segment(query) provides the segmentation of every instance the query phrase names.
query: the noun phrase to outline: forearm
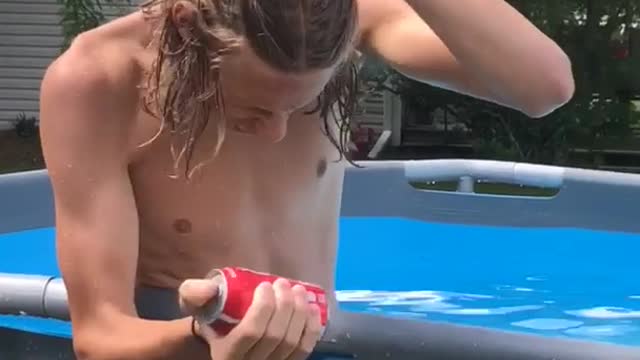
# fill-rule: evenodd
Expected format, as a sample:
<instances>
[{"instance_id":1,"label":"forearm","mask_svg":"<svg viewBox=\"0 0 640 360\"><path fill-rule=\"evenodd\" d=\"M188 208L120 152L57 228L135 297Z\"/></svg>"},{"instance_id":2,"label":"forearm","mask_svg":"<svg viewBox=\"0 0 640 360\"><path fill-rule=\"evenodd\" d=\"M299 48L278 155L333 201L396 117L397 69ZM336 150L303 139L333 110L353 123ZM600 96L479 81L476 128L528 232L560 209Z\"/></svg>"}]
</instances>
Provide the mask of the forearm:
<instances>
[{"instance_id":1,"label":"forearm","mask_svg":"<svg viewBox=\"0 0 640 360\"><path fill-rule=\"evenodd\" d=\"M175 360L179 359L210 360L209 349L205 343L192 335L190 319L186 318L172 321L154 321L135 318L127 318L111 329L93 332L92 336L77 336L78 342L74 344L79 360Z\"/></svg>"},{"instance_id":2,"label":"forearm","mask_svg":"<svg viewBox=\"0 0 640 360\"><path fill-rule=\"evenodd\" d=\"M565 102L572 94L573 81L570 61L560 47L532 24L525 17L503 0L407 0L414 10L430 27L446 45L460 64L490 92L490 96L500 102L516 107L533 114L540 111L539 107L550 107L555 102Z\"/></svg>"}]
</instances>

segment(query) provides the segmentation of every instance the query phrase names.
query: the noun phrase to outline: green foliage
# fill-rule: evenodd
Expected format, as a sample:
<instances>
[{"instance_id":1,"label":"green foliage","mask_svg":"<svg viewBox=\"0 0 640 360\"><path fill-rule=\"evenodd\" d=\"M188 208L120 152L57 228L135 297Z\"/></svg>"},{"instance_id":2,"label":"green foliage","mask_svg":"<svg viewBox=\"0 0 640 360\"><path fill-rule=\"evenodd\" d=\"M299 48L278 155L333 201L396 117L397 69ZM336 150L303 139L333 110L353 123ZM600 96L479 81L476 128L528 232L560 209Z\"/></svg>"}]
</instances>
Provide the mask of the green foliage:
<instances>
[{"instance_id":1,"label":"green foliage","mask_svg":"<svg viewBox=\"0 0 640 360\"><path fill-rule=\"evenodd\" d=\"M387 89L399 94L407 107L414 112L427 115L439 110L453 116L465 126L478 155L487 158L562 164L566 162L568 150L573 147L592 149L615 146L633 146L632 129L640 120L638 114L632 107L630 99L640 98L640 56L633 55L623 60L611 56L616 48L623 48L629 41L629 34L638 27L640 16L640 0L508 0L518 9L565 50L572 60L576 85L576 94L569 104L541 120L532 120L518 112L493 104L419 83L405 77L374 59L368 59L361 76L376 89ZM107 14L122 5L131 5L131 0L58 0L61 6L62 24L66 48L78 34L104 23L108 18Z\"/></svg>"},{"instance_id":2,"label":"green foliage","mask_svg":"<svg viewBox=\"0 0 640 360\"><path fill-rule=\"evenodd\" d=\"M497 105L426 85L407 78L373 59L369 60L363 76L379 89L389 89L401 96L407 108L419 113L424 117L438 109L454 116L467 127L477 155L489 158L545 163L566 164L569 148L597 149L604 147L634 146L635 141L632 135L633 127L639 124L640 119L630 100L640 98L640 54L631 53L629 57L622 59L613 56L616 50L625 49L630 42L630 33L636 32L640 15L640 0L508 0L513 5L563 48L572 60L577 92L571 102L543 119L532 120L520 113ZM640 34L636 33L631 36L640 38Z\"/></svg>"},{"instance_id":3,"label":"green foliage","mask_svg":"<svg viewBox=\"0 0 640 360\"><path fill-rule=\"evenodd\" d=\"M27 117L24 113L20 113L17 117L12 123L14 127L16 135L22 138L28 138L33 136L38 135L37 124L37 119L34 117Z\"/></svg>"},{"instance_id":4,"label":"green foliage","mask_svg":"<svg viewBox=\"0 0 640 360\"><path fill-rule=\"evenodd\" d=\"M107 8L117 8L117 6L127 5L131 5L131 0L57 0L61 7L60 13L64 39L63 49L66 49L74 38L79 34L90 29L94 28L108 20L105 14Z\"/></svg>"}]
</instances>

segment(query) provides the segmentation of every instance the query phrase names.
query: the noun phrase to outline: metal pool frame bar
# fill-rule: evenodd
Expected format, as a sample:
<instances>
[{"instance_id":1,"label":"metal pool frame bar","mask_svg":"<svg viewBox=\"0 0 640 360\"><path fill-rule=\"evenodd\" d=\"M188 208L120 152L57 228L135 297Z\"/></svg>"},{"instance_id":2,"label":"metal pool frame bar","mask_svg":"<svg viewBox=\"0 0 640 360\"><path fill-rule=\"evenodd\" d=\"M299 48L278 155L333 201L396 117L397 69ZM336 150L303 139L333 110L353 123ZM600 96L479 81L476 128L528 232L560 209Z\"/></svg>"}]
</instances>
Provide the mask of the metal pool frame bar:
<instances>
[{"instance_id":1,"label":"metal pool frame bar","mask_svg":"<svg viewBox=\"0 0 640 360\"><path fill-rule=\"evenodd\" d=\"M364 168L348 169L345 181L341 216L346 217L400 217L426 221L478 225L557 228L564 227L634 233L640 233L640 223L634 218L640 211L640 175L497 161L473 160L425 160L421 161L401 161L363 162ZM356 358L364 360L416 360L420 359L475 360L486 359L521 360L640 360L640 348L506 332L483 328L401 319L342 311L332 318L324 336L314 352L314 359L333 359ZM54 226L53 201L46 171L34 171L0 176L0 233ZM62 280L46 275L0 274L0 314L19 314L68 320L66 293ZM0 328L0 354L8 350L14 360L74 359L70 339ZM476 180L558 189L557 194L547 197L499 196L473 193ZM409 182L432 182L437 181L456 181L458 190L453 192L417 190Z\"/></svg>"}]
</instances>

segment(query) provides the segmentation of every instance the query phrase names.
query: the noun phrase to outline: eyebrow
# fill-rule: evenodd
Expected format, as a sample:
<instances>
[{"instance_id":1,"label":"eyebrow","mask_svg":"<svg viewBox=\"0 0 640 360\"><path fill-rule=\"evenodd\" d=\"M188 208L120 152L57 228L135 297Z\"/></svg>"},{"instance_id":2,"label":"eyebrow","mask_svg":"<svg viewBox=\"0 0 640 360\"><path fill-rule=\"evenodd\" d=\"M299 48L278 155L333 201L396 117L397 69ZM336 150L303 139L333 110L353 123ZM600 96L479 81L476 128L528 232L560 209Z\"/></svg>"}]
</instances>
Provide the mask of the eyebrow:
<instances>
[{"instance_id":1,"label":"eyebrow","mask_svg":"<svg viewBox=\"0 0 640 360\"><path fill-rule=\"evenodd\" d=\"M273 111L260 107L256 106L252 106L248 105L250 106L243 106L241 107L242 109L261 114L261 115L268 116L273 114ZM301 107L297 109L292 109L288 111L290 112L294 112L300 109L304 108L304 106Z\"/></svg>"},{"instance_id":2,"label":"eyebrow","mask_svg":"<svg viewBox=\"0 0 640 360\"><path fill-rule=\"evenodd\" d=\"M251 111L259 113L263 115L268 115L272 114L272 111L260 107L254 106L247 106L246 108Z\"/></svg>"},{"instance_id":3,"label":"eyebrow","mask_svg":"<svg viewBox=\"0 0 640 360\"><path fill-rule=\"evenodd\" d=\"M234 104L229 107L232 109L241 110L239 111L246 112L257 113L263 115L268 115L272 113L272 112L266 109L257 106L247 105L238 105Z\"/></svg>"}]
</instances>

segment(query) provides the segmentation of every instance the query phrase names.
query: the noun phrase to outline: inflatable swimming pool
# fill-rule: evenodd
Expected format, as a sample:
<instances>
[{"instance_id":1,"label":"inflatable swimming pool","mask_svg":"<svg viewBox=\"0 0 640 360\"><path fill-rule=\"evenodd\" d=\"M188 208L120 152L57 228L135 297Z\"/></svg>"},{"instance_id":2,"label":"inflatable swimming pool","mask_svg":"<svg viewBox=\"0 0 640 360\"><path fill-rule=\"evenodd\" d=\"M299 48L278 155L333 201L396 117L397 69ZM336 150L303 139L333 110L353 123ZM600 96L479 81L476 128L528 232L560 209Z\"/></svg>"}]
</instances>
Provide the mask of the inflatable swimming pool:
<instances>
[{"instance_id":1,"label":"inflatable swimming pool","mask_svg":"<svg viewBox=\"0 0 640 360\"><path fill-rule=\"evenodd\" d=\"M640 268L636 261L640 248L640 222L635 219L640 209L640 175L505 162L461 160L420 161L363 163L363 169L349 169L345 178L336 282L342 311L331 319L330 325L314 356L318 358L402 359L609 360L640 360ZM0 315L0 347L0 353L10 359L72 359L65 291L55 262L52 199L46 171L0 175ZM478 180L546 189L530 196L479 194L473 191ZM455 182L454 191L430 190L429 182Z\"/></svg>"}]
</instances>

